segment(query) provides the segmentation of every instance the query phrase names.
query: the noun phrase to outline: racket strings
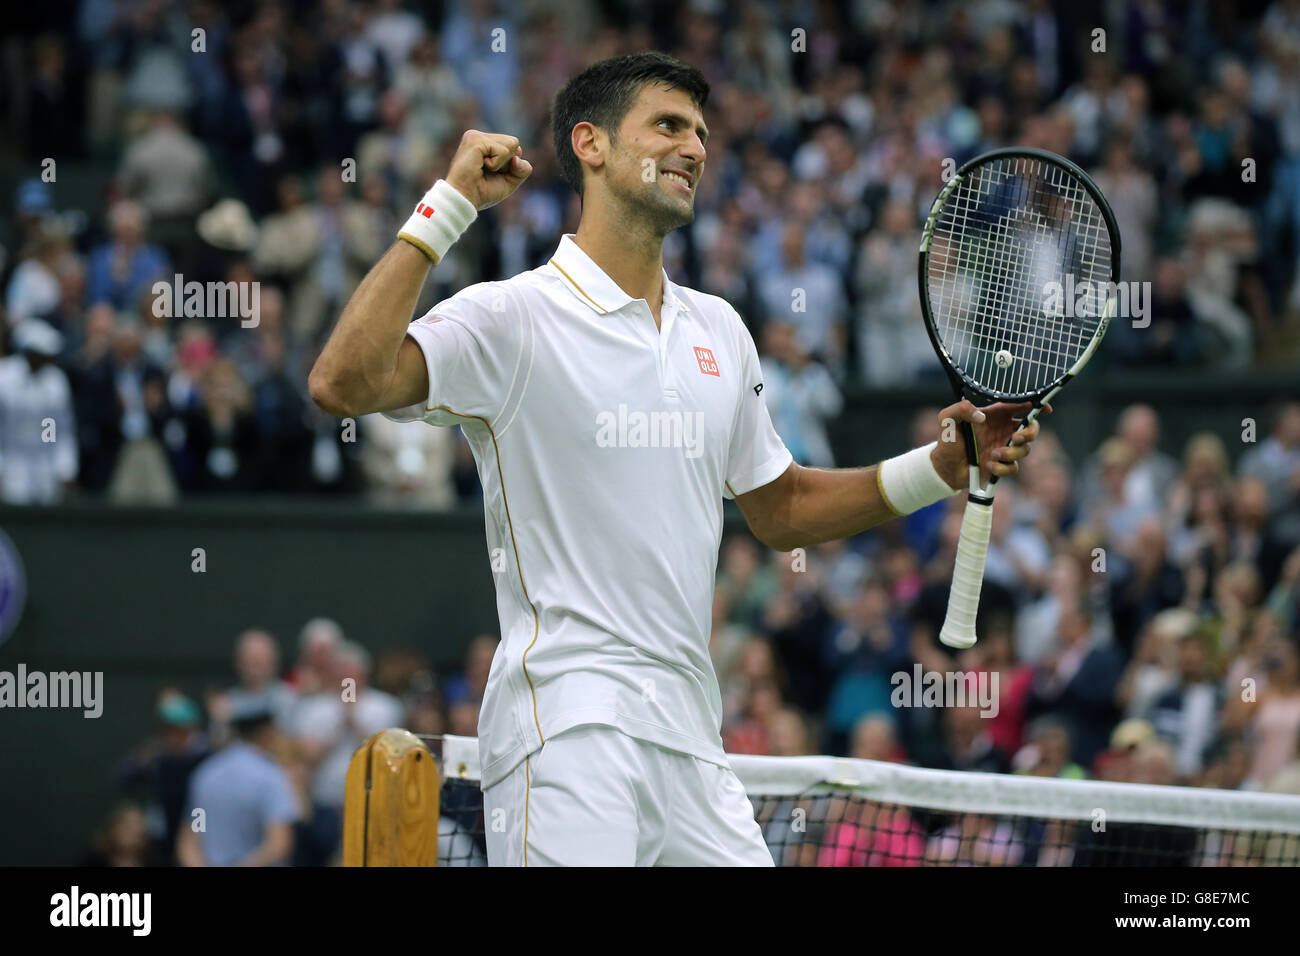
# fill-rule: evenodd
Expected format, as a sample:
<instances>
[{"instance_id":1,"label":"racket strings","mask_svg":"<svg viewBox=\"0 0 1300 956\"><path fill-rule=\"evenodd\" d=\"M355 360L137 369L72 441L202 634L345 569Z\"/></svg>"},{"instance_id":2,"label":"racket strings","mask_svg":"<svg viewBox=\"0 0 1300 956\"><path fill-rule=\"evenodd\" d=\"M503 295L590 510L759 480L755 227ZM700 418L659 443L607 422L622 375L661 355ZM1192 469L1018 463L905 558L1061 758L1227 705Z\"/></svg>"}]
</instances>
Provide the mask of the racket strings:
<instances>
[{"instance_id":1,"label":"racket strings","mask_svg":"<svg viewBox=\"0 0 1300 956\"><path fill-rule=\"evenodd\" d=\"M1102 212L1082 183L1064 167L1031 157L1002 157L969 171L949 194L938 215L931 238L927 277L935 331L955 366L984 389L1004 394L1026 395L1042 391L1061 379L1082 355L1100 328L1111 271L1111 238ZM1090 288L1093 293L1079 301L1080 293Z\"/></svg>"}]
</instances>

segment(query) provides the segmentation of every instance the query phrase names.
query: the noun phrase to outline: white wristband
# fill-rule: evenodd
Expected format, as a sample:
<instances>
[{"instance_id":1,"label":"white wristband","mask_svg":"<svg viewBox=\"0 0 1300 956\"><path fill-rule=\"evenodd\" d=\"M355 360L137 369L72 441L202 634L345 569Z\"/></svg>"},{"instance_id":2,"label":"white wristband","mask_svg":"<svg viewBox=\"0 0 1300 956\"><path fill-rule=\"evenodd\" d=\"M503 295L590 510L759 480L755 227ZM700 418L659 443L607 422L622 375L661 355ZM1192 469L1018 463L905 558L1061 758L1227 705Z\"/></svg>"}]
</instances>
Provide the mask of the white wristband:
<instances>
[{"instance_id":1,"label":"white wristband","mask_svg":"<svg viewBox=\"0 0 1300 956\"><path fill-rule=\"evenodd\" d=\"M877 469L878 488L887 505L899 515L906 515L935 503L956 493L959 489L952 488L936 471L931 460L931 452L937 445L937 441L882 462Z\"/></svg>"},{"instance_id":2,"label":"white wristband","mask_svg":"<svg viewBox=\"0 0 1300 956\"><path fill-rule=\"evenodd\" d=\"M417 247L437 265L450 247L477 217L477 210L467 198L444 180L439 179L425 195L398 233L398 237Z\"/></svg>"}]
</instances>

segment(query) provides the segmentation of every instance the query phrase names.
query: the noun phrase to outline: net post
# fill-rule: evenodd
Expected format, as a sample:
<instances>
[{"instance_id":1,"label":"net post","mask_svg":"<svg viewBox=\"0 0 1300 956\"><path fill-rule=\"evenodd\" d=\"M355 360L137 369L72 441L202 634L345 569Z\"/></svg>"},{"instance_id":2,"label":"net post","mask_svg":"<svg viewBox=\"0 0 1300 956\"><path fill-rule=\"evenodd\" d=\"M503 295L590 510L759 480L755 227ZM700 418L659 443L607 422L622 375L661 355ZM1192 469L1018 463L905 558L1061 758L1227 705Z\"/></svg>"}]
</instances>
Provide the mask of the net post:
<instances>
[{"instance_id":1,"label":"net post","mask_svg":"<svg viewBox=\"0 0 1300 956\"><path fill-rule=\"evenodd\" d=\"M373 735L353 756L346 776L343 836L343 866L436 866L437 844L441 781L435 761L424 743L405 729L389 729Z\"/></svg>"}]
</instances>

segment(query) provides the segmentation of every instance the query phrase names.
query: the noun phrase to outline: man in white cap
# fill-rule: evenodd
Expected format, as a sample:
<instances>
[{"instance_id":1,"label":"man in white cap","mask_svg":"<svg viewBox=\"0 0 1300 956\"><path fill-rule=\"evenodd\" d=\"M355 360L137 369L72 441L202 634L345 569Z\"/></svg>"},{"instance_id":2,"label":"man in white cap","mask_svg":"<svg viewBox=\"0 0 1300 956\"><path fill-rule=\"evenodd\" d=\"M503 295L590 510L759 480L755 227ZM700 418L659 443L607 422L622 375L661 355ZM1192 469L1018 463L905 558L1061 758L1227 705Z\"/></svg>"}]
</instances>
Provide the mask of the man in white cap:
<instances>
[{"instance_id":1,"label":"man in white cap","mask_svg":"<svg viewBox=\"0 0 1300 956\"><path fill-rule=\"evenodd\" d=\"M0 360L0 500L8 504L56 504L77 476L79 459L71 389L65 373L54 361L63 349L63 336L47 322L30 318L18 324L11 339L15 354Z\"/></svg>"}]
</instances>

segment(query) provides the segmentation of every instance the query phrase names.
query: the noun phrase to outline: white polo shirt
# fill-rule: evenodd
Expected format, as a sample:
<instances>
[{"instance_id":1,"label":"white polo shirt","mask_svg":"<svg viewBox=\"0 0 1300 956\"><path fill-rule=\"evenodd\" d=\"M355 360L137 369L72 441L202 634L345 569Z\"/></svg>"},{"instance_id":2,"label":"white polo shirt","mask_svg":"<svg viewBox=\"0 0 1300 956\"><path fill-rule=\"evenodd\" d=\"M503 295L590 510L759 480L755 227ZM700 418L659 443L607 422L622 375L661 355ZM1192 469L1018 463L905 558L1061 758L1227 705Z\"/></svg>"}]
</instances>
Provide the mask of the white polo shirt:
<instances>
[{"instance_id":1,"label":"white polo shirt","mask_svg":"<svg viewBox=\"0 0 1300 956\"><path fill-rule=\"evenodd\" d=\"M761 373L755 346L740 317L725 300L665 282L659 330L644 299L631 299L566 234L549 263L505 281L473 284L437 305L407 330L426 356L430 388L427 403L388 413L392 418L463 427L474 452L484 493L487 540L495 580L502 639L492 665L478 725L483 788L498 781L550 736L582 724L602 724L673 750L726 765L720 734L721 698L708 650L715 573L723 521L722 499L747 492L779 478L793 460L771 423L761 392Z\"/></svg>"}]
</instances>

